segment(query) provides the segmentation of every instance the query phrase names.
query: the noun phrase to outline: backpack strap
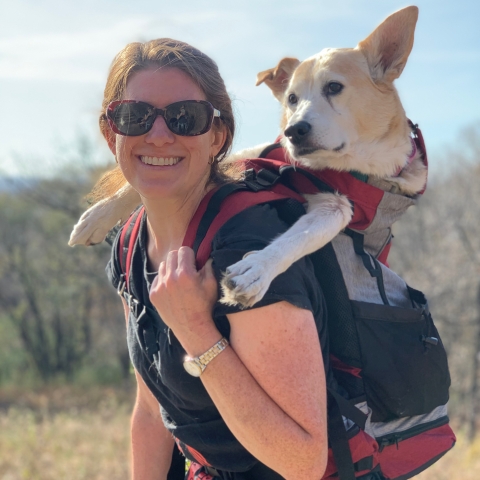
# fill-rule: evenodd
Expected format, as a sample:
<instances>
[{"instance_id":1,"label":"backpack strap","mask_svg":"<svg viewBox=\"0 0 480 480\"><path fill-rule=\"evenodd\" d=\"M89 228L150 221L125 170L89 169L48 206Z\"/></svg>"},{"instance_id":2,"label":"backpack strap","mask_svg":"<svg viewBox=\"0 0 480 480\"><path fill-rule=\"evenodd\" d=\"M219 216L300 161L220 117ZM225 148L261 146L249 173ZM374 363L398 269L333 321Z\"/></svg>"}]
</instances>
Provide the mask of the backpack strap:
<instances>
[{"instance_id":1,"label":"backpack strap","mask_svg":"<svg viewBox=\"0 0 480 480\"><path fill-rule=\"evenodd\" d=\"M252 191L248 185L242 184L227 184L214 191L209 192L203 199L189 225L184 239L183 246L189 246L194 250L198 269L202 268L210 256L212 241L217 232L228 220L249 207L281 200L291 199L301 203L305 202L302 196L279 183L270 188L264 185L262 190Z\"/></svg>"},{"instance_id":2,"label":"backpack strap","mask_svg":"<svg viewBox=\"0 0 480 480\"><path fill-rule=\"evenodd\" d=\"M344 228L344 233L352 239L355 253L361 257L364 266L372 277L376 278L378 289L384 305L390 305L386 294L382 270L379 262L375 257L368 254L364 248L364 235L348 228Z\"/></svg>"},{"instance_id":3,"label":"backpack strap","mask_svg":"<svg viewBox=\"0 0 480 480\"><path fill-rule=\"evenodd\" d=\"M134 211L125 224L119 240L118 251L120 265L122 274L125 276L125 286L129 292L129 280L133 251L139 230L144 211L144 206L141 207Z\"/></svg>"}]
</instances>

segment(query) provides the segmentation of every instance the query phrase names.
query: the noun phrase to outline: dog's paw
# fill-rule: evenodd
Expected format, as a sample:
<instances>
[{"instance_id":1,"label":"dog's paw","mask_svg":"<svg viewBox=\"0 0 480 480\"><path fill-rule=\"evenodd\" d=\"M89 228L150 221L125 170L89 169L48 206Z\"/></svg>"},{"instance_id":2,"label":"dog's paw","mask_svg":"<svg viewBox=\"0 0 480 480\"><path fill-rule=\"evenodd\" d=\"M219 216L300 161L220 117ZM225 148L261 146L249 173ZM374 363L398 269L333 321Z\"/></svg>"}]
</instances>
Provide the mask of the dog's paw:
<instances>
[{"instance_id":1,"label":"dog's paw","mask_svg":"<svg viewBox=\"0 0 480 480\"><path fill-rule=\"evenodd\" d=\"M261 252L249 252L242 260L231 266L227 270L221 282L221 286L223 295L219 302L229 305L235 305L239 304L244 307L251 307L262 299L269 287L271 282L275 276L263 257Z\"/></svg>"},{"instance_id":2,"label":"dog's paw","mask_svg":"<svg viewBox=\"0 0 480 480\"><path fill-rule=\"evenodd\" d=\"M69 246L80 245L90 246L100 243L104 240L108 232L115 226L119 219L112 216L112 212L108 204L108 198L100 201L84 212L77 223L72 230L68 244Z\"/></svg>"}]
</instances>

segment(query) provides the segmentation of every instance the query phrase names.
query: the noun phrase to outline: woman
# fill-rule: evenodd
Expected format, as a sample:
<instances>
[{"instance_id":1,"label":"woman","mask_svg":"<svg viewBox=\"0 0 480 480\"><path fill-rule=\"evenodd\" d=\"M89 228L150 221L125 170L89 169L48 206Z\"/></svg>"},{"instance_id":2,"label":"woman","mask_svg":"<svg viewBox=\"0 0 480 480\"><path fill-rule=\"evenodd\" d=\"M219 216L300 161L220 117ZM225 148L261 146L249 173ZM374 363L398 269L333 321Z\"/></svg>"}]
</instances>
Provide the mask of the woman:
<instances>
[{"instance_id":1,"label":"woman","mask_svg":"<svg viewBox=\"0 0 480 480\"><path fill-rule=\"evenodd\" d=\"M124 302L130 354L135 367L138 387L132 422L133 479L167 479L175 437L183 448L208 467L208 472L225 479L303 479L322 478L327 456L325 377L318 331L323 328L325 312L323 299L308 259L303 259L273 282L264 299L252 309L242 310L218 304L218 279L223 271L249 251L261 248L287 228L274 206L266 205L250 208L231 220L218 232L213 244L212 258L201 271L196 271L193 251L182 244L187 227L199 204L208 191L226 181L217 164L231 147L234 126L231 103L215 63L203 53L184 43L168 39L131 44L119 53L112 64L105 91L100 127L124 177L140 194L146 211L132 260L132 268L136 289L147 292L145 300L157 311L141 324L151 324L159 350L152 355L145 348L135 315ZM214 357L203 371L195 372L195 361L186 362L199 378L189 375L182 365L185 355L193 359L211 350L214 345ZM120 282L118 253L115 247L107 271L116 288ZM111 176L99 184L105 190L116 189L115 179ZM199 100L209 103L197 108Z\"/></svg>"}]
</instances>

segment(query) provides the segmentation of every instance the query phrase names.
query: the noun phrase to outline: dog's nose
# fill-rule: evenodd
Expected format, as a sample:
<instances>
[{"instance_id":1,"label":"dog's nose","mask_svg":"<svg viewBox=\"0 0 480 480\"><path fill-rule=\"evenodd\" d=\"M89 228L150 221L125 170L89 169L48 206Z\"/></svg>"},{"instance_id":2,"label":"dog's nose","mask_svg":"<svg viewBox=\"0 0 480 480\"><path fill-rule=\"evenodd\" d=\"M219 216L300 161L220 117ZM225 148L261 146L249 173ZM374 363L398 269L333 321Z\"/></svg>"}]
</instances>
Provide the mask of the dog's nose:
<instances>
[{"instance_id":1,"label":"dog's nose","mask_svg":"<svg viewBox=\"0 0 480 480\"><path fill-rule=\"evenodd\" d=\"M284 131L285 136L290 140L292 144L297 145L304 141L311 129L311 125L305 121L301 121L291 126Z\"/></svg>"}]
</instances>

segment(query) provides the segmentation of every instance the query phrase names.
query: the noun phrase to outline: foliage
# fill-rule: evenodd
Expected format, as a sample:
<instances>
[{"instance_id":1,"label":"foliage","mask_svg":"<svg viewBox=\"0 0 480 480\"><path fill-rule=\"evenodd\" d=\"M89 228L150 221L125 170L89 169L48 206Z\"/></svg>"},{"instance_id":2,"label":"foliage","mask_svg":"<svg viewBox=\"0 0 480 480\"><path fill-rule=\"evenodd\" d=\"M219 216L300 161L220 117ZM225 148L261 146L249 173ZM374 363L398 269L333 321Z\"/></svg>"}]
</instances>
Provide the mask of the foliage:
<instances>
[{"instance_id":1,"label":"foliage","mask_svg":"<svg viewBox=\"0 0 480 480\"><path fill-rule=\"evenodd\" d=\"M6 332L9 343L2 335L0 342L5 342L5 348L11 350L11 344L16 344L17 353L6 364L0 363L0 382L17 381L20 370L34 367L36 375L45 383L61 378L71 381L82 372L84 379L86 364L102 371L90 376L103 382L108 381L105 374L111 374L114 379L128 376L129 362L124 339L124 324L121 306L103 271L111 253L106 244L91 249L67 247L68 235L84 207L80 207L80 200L92 183L77 174L65 174L61 177L36 181L0 194L0 312L0 331Z\"/></svg>"}]
</instances>

